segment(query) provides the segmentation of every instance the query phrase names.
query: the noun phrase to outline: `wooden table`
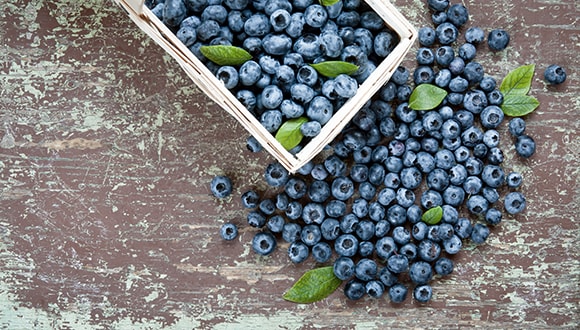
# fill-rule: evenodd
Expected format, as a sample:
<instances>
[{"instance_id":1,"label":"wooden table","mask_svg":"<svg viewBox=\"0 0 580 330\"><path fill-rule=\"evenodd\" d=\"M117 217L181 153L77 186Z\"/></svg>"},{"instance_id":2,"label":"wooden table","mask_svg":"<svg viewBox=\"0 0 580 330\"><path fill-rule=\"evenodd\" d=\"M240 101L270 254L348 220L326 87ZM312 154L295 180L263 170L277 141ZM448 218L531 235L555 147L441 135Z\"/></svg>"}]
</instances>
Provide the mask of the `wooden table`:
<instances>
[{"instance_id":1,"label":"wooden table","mask_svg":"<svg viewBox=\"0 0 580 330\"><path fill-rule=\"evenodd\" d=\"M284 301L281 294L307 270L316 266L312 260L295 266L285 257L285 244L270 257L259 257L249 249L254 230L245 224L245 215L238 198L248 188L267 189L262 176L265 166L274 159L265 154L252 154L245 149L246 132L231 117L198 91L176 63L149 39L110 1L52 1L7 0L0 4L0 327L8 329L161 329L254 329L258 327L292 329L454 328L525 329L579 328L580 278L579 202L580 34L580 8L575 0L534 1L520 0L464 1L472 15L468 24L509 30L512 37L508 50L492 54L484 49L477 54L487 73L501 80L509 70L531 62L537 65L531 93L542 105L526 119L529 133L537 140L537 154L527 161L516 157L511 141L505 138L506 169L523 172L528 207L524 214L506 217L482 247L469 244L457 257L453 275L433 281L434 295L432 302L421 305L409 299L402 305L391 304L387 298L347 302L340 289L327 299L311 305L298 305ZM417 28L429 23L425 1L398 0L394 2ZM210 195L209 182L217 174L229 175L236 186L231 198L221 201ZM542 80L543 70L554 62L568 69L568 82L556 87L548 86ZM236 241L224 242L217 232L224 221L240 223L241 234ZM407 55L406 65L414 66L414 54Z\"/></svg>"}]
</instances>

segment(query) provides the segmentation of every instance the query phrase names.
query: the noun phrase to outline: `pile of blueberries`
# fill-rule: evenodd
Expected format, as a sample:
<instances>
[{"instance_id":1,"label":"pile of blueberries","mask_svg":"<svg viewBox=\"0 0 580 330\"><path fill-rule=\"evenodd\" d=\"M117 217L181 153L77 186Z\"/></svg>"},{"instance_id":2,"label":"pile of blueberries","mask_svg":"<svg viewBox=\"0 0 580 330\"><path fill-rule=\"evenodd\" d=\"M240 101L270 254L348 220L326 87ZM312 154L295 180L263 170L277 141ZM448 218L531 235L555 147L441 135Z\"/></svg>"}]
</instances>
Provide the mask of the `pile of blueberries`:
<instances>
[{"instance_id":1,"label":"pile of blueberries","mask_svg":"<svg viewBox=\"0 0 580 330\"><path fill-rule=\"evenodd\" d=\"M505 120L500 106L503 98L495 79L485 74L482 66L475 60L476 52L484 47L486 35L483 29L476 27L467 28L461 41L460 34L468 20L468 10L461 4L450 5L448 0L427 0L435 27L424 27L419 30L420 47L416 54L418 67L412 72L400 66L391 79L359 113L325 152L322 160L309 162L295 174L290 174L278 163L269 163L264 174L265 182L278 190L274 196L261 195L256 190L248 190L241 195L242 204L248 209L247 224L260 229L252 241L253 250L260 255L268 255L276 249L278 238L290 243L286 252L293 263L303 262L311 256L318 264L332 264L336 276L345 282L344 293L349 299L356 300L366 295L376 298L387 295L394 304L404 302L410 289L416 302L429 302L433 293L430 283L434 278L450 274L454 267L453 259L467 239L476 244L484 244L490 233L490 227L500 224L504 211L511 215L523 212L527 200L518 190L523 180L519 172L506 173L502 166L504 155L499 146L500 135L497 129ZM425 83L433 84L447 90L449 94L440 106L431 111L414 111L409 108L408 101L414 86ZM510 119L507 128L519 157L526 158L533 156L536 147L534 139L526 134L524 120L518 117ZM509 44L509 33L498 28L487 33L487 49L499 52ZM218 197L228 196L233 188L228 177L218 176L211 182L211 190ZM238 235L235 223L225 223L221 229L221 237L231 241ZM565 71L551 67L545 72L547 82L565 80ZM425 212L438 208L443 212L440 220L434 224L422 219ZM249 144L252 150L260 150L255 142Z\"/></svg>"},{"instance_id":2,"label":"pile of blueberries","mask_svg":"<svg viewBox=\"0 0 580 330\"><path fill-rule=\"evenodd\" d=\"M284 122L292 118L307 117L309 122L301 126L301 132L307 139L318 135L321 129L346 100L355 95L359 84L367 78L398 43L398 36L389 29L379 15L362 0L342 0L330 6L323 6L316 0L150 0L145 3L210 70L261 123L268 131L275 134ZM252 55L253 59L237 66L220 66L208 60L199 49L205 45L224 45L241 47ZM358 70L352 75L341 74L334 78L326 78L309 65L327 61L341 61L358 65Z\"/></svg>"}]
</instances>

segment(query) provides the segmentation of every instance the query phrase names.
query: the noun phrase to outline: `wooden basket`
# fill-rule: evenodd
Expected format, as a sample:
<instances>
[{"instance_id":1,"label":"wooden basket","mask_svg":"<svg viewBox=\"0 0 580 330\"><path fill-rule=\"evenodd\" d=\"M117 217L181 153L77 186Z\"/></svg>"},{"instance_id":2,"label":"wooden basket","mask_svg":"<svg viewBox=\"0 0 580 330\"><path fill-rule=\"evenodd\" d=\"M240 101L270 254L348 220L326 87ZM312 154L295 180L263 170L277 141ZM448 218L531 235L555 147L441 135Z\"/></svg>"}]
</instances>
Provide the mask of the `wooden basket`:
<instances>
[{"instance_id":1,"label":"wooden basket","mask_svg":"<svg viewBox=\"0 0 580 330\"><path fill-rule=\"evenodd\" d=\"M245 108L235 97L185 45L144 5L144 0L113 0L128 12L129 16L137 25L141 29L174 58L197 86L215 102L237 119L262 145L273 156L286 168L293 173L314 157L339 134L344 127L370 98L387 82L413 44L417 35L416 31L395 7L387 0L364 0L384 21L389 28L399 36L400 41L388 56L380 63L372 74L359 87L357 94L348 100L323 127L320 133L310 141L295 155L287 151L261 124L258 119Z\"/></svg>"}]
</instances>

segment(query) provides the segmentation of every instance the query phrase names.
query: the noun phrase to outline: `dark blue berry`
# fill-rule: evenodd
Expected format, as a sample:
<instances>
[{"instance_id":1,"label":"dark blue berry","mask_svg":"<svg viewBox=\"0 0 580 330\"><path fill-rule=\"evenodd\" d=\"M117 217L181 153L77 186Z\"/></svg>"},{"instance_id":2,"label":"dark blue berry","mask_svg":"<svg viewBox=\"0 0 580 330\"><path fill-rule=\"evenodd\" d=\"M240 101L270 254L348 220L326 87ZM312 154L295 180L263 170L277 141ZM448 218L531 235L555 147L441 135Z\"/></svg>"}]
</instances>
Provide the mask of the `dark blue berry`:
<instances>
[{"instance_id":1,"label":"dark blue berry","mask_svg":"<svg viewBox=\"0 0 580 330\"><path fill-rule=\"evenodd\" d=\"M411 264L409 271L409 276L412 282L417 285L427 284L432 278L433 272L431 265L427 262L423 261L416 261Z\"/></svg>"},{"instance_id":2,"label":"dark blue berry","mask_svg":"<svg viewBox=\"0 0 580 330\"><path fill-rule=\"evenodd\" d=\"M446 253L451 255L456 254L461 250L462 244L461 238L457 235L453 235L449 238L444 240L443 243L443 247Z\"/></svg>"},{"instance_id":3,"label":"dark blue berry","mask_svg":"<svg viewBox=\"0 0 580 330\"><path fill-rule=\"evenodd\" d=\"M398 283L390 287L388 292L389 298L393 303L402 303L406 298L408 290L407 287L402 284Z\"/></svg>"},{"instance_id":4,"label":"dark blue berry","mask_svg":"<svg viewBox=\"0 0 580 330\"><path fill-rule=\"evenodd\" d=\"M522 157L527 158L531 157L535 152L536 146L535 141L530 136L523 134L519 136L518 135L515 145L516 153Z\"/></svg>"},{"instance_id":5,"label":"dark blue berry","mask_svg":"<svg viewBox=\"0 0 580 330\"><path fill-rule=\"evenodd\" d=\"M469 28L468 28L466 32L465 33L465 38L468 43L474 44L478 44L484 41L485 37L485 32L480 27L474 26Z\"/></svg>"},{"instance_id":6,"label":"dark blue berry","mask_svg":"<svg viewBox=\"0 0 580 330\"><path fill-rule=\"evenodd\" d=\"M523 194L519 192L511 192L505 196L504 203L504 207L506 211L510 214L516 214L521 212L525 209L526 205L526 200Z\"/></svg>"},{"instance_id":7,"label":"dark blue berry","mask_svg":"<svg viewBox=\"0 0 580 330\"><path fill-rule=\"evenodd\" d=\"M309 247L304 243L300 241L294 241L289 245L287 253L290 260L294 263L299 263L303 262L308 258L309 254Z\"/></svg>"},{"instance_id":8,"label":"dark blue berry","mask_svg":"<svg viewBox=\"0 0 580 330\"><path fill-rule=\"evenodd\" d=\"M554 65L550 65L545 69L544 74L544 78L547 83L555 85L563 83L566 80L567 76L565 69L559 65L553 64Z\"/></svg>"},{"instance_id":9,"label":"dark blue berry","mask_svg":"<svg viewBox=\"0 0 580 330\"><path fill-rule=\"evenodd\" d=\"M467 8L464 5L460 4L452 4L447 10L447 17L448 21L449 21L457 27L461 27L463 25L468 21L469 15Z\"/></svg>"},{"instance_id":10,"label":"dark blue berry","mask_svg":"<svg viewBox=\"0 0 580 330\"><path fill-rule=\"evenodd\" d=\"M258 232L254 237L252 241L252 249L257 253L265 256L271 254L275 250L276 246L276 239L272 233L266 232Z\"/></svg>"},{"instance_id":11,"label":"dark blue berry","mask_svg":"<svg viewBox=\"0 0 580 330\"><path fill-rule=\"evenodd\" d=\"M298 201L293 201L289 202L287 207L285 211L285 215L290 219L295 220L299 219L302 215L303 208L302 204Z\"/></svg>"},{"instance_id":12,"label":"dark blue berry","mask_svg":"<svg viewBox=\"0 0 580 330\"><path fill-rule=\"evenodd\" d=\"M354 235L350 234L343 234L336 239L334 245L334 249L338 255L343 256L350 257L354 256L357 252L358 248L358 240Z\"/></svg>"},{"instance_id":13,"label":"dark blue berry","mask_svg":"<svg viewBox=\"0 0 580 330\"><path fill-rule=\"evenodd\" d=\"M435 272L439 275L443 276L451 274L453 270L454 264L452 260L448 258L442 257L436 261L434 266Z\"/></svg>"},{"instance_id":14,"label":"dark blue berry","mask_svg":"<svg viewBox=\"0 0 580 330\"><path fill-rule=\"evenodd\" d=\"M476 244L480 244L484 243L487 239L490 233L490 232L489 228L484 224L478 223L474 225L470 236L472 241Z\"/></svg>"},{"instance_id":15,"label":"dark blue berry","mask_svg":"<svg viewBox=\"0 0 580 330\"><path fill-rule=\"evenodd\" d=\"M419 29L418 34L418 40L420 44L421 45L427 47L431 46L435 43L436 37L436 33L434 29L430 27L424 26Z\"/></svg>"},{"instance_id":16,"label":"dark blue berry","mask_svg":"<svg viewBox=\"0 0 580 330\"><path fill-rule=\"evenodd\" d=\"M248 190L242 194L241 199L242 205L246 208L255 208L257 207L260 200L260 198L257 192L253 190Z\"/></svg>"},{"instance_id":17,"label":"dark blue berry","mask_svg":"<svg viewBox=\"0 0 580 330\"><path fill-rule=\"evenodd\" d=\"M497 165L489 164L484 166L481 176L482 181L488 186L492 188L497 188L501 186L504 182L505 178L505 173L501 167Z\"/></svg>"},{"instance_id":18,"label":"dark blue berry","mask_svg":"<svg viewBox=\"0 0 580 330\"><path fill-rule=\"evenodd\" d=\"M452 43L456 40L458 35L458 31L456 26L449 22L445 22L437 26L436 31L437 38L440 44L445 45L451 44Z\"/></svg>"},{"instance_id":19,"label":"dark blue berry","mask_svg":"<svg viewBox=\"0 0 580 330\"><path fill-rule=\"evenodd\" d=\"M376 278L378 272L378 268L377 264L374 260L367 258L362 258L356 263L355 268L355 276L362 281L368 281L372 280Z\"/></svg>"},{"instance_id":20,"label":"dark blue berry","mask_svg":"<svg viewBox=\"0 0 580 330\"><path fill-rule=\"evenodd\" d=\"M517 137L523 134L525 130L526 126L525 122L522 118L518 117L513 117L508 123L508 128L509 132L512 136Z\"/></svg>"},{"instance_id":21,"label":"dark blue berry","mask_svg":"<svg viewBox=\"0 0 580 330\"><path fill-rule=\"evenodd\" d=\"M370 297L374 298L378 298L382 297L384 293L385 287L383 283L377 280L372 280L367 282L365 286L366 292Z\"/></svg>"},{"instance_id":22,"label":"dark blue berry","mask_svg":"<svg viewBox=\"0 0 580 330\"><path fill-rule=\"evenodd\" d=\"M351 280L347 282L344 288L344 293L346 297L350 300L357 300L361 299L364 295L366 291L365 282L355 279L351 279Z\"/></svg>"},{"instance_id":23,"label":"dark blue berry","mask_svg":"<svg viewBox=\"0 0 580 330\"><path fill-rule=\"evenodd\" d=\"M439 256L441 252L441 248L438 243L428 239L424 239L419 243L418 248L418 257L427 262L431 262L436 260Z\"/></svg>"},{"instance_id":24,"label":"dark blue berry","mask_svg":"<svg viewBox=\"0 0 580 330\"><path fill-rule=\"evenodd\" d=\"M499 209L495 208L489 208L485 215L485 222L491 225L496 225L500 223L502 218L502 213Z\"/></svg>"},{"instance_id":25,"label":"dark blue berry","mask_svg":"<svg viewBox=\"0 0 580 330\"><path fill-rule=\"evenodd\" d=\"M470 237L473 229L471 222L468 218L459 218L457 222L454 227L456 235L460 238L463 239Z\"/></svg>"},{"instance_id":26,"label":"dark blue berry","mask_svg":"<svg viewBox=\"0 0 580 330\"><path fill-rule=\"evenodd\" d=\"M286 242L291 243L300 240L300 236L301 232L302 229L300 225L296 223L289 222L284 224L282 232L282 237Z\"/></svg>"},{"instance_id":27,"label":"dark blue berry","mask_svg":"<svg viewBox=\"0 0 580 330\"><path fill-rule=\"evenodd\" d=\"M238 234L238 229L236 225L232 223L226 223L221 226L220 231L220 236L225 240L232 240L236 238Z\"/></svg>"},{"instance_id":28,"label":"dark blue berry","mask_svg":"<svg viewBox=\"0 0 580 330\"><path fill-rule=\"evenodd\" d=\"M333 271L336 277L342 280L346 280L354 276L355 270L355 264L352 259L348 257L340 256L335 261L333 265Z\"/></svg>"},{"instance_id":29,"label":"dark blue berry","mask_svg":"<svg viewBox=\"0 0 580 330\"><path fill-rule=\"evenodd\" d=\"M432 297L432 288L431 286L427 284L423 284L415 287L413 292L413 296L415 300L421 303L425 303L429 301Z\"/></svg>"},{"instance_id":30,"label":"dark blue berry","mask_svg":"<svg viewBox=\"0 0 580 330\"><path fill-rule=\"evenodd\" d=\"M212 179L210 186L210 189L213 195L218 198L224 198L230 195L233 189L232 183L231 181L228 177L224 176L217 176Z\"/></svg>"},{"instance_id":31,"label":"dark blue berry","mask_svg":"<svg viewBox=\"0 0 580 330\"><path fill-rule=\"evenodd\" d=\"M489 32L487 40L489 48L494 51L500 51L506 48L510 40L510 37L506 30L500 29L495 29Z\"/></svg>"}]
</instances>

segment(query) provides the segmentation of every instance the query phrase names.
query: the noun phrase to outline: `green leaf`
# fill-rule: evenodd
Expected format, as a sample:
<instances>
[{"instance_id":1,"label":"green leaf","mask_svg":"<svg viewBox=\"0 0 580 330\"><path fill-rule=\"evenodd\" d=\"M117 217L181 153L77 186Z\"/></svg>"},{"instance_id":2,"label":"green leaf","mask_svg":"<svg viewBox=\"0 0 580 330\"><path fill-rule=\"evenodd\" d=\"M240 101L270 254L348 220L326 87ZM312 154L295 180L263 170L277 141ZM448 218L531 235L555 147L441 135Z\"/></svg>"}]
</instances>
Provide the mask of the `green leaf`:
<instances>
[{"instance_id":1,"label":"green leaf","mask_svg":"<svg viewBox=\"0 0 580 330\"><path fill-rule=\"evenodd\" d=\"M331 6L339 2L341 0L320 0L320 4L324 6Z\"/></svg>"},{"instance_id":2,"label":"green leaf","mask_svg":"<svg viewBox=\"0 0 580 330\"><path fill-rule=\"evenodd\" d=\"M440 105L447 95L447 92L443 89L431 84L419 84L413 91L410 96L409 103L409 108L416 110L431 110Z\"/></svg>"},{"instance_id":3,"label":"green leaf","mask_svg":"<svg viewBox=\"0 0 580 330\"><path fill-rule=\"evenodd\" d=\"M504 99L512 95L526 95L530 89L532 80L534 73L535 68L535 64L521 66L509 72L503 80L500 86L500 90L504 96Z\"/></svg>"},{"instance_id":4,"label":"green leaf","mask_svg":"<svg viewBox=\"0 0 580 330\"><path fill-rule=\"evenodd\" d=\"M247 51L242 48L233 46L221 45L212 45L210 46L201 46L200 50L203 55L210 60L215 63L222 66L229 66L240 65L253 58Z\"/></svg>"},{"instance_id":5,"label":"green leaf","mask_svg":"<svg viewBox=\"0 0 580 330\"><path fill-rule=\"evenodd\" d=\"M443 214L443 211L441 206L437 206L430 209L425 212L422 216L422 221L430 225L434 225L440 222L442 218Z\"/></svg>"},{"instance_id":6,"label":"green leaf","mask_svg":"<svg viewBox=\"0 0 580 330\"><path fill-rule=\"evenodd\" d=\"M300 130L301 126L309 120L305 117L298 117L284 122L278 130L275 136L276 140L281 143L283 147L287 150L289 150L297 146L302 140L303 136Z\"/></svg>"},{"instance_id":7,"label":"green leaf","mask_svg":"<svg viewBox=\"0 0 580 330\"><path fill-rule=\"evenodd\" d=\"M340 61L327 61L314 64L310 64L318 73L327 77L333 78L341 74L345 74L350 75L354 74L359 68L359 66L348 62Z\"/></svg>"},{"instance_id":8,"label":"green leaf","mask_svg":"<svg viewBox=\"0 0 580 330\"><path fill-rule=\"evenodd\" d=\"M311 270L306 272L288 291L284 293L283 298L286 300L297 303L310 303L324 299L336 290L340 285L342 281L335 276L332 265Z\"/></svg>"},{"instance_id":9,"label":"green leaf","mask_svg":"<svg viewBox=\"0 0 580 330\"><path fill-rule=\"evenodd\" d=\"M509 116L516 117L523 116L530 113L534 110L539 106L539 101L534 97L526 95L511 95L504 98L501 108L504 113Z\"/></svg>"}]
</instances>

